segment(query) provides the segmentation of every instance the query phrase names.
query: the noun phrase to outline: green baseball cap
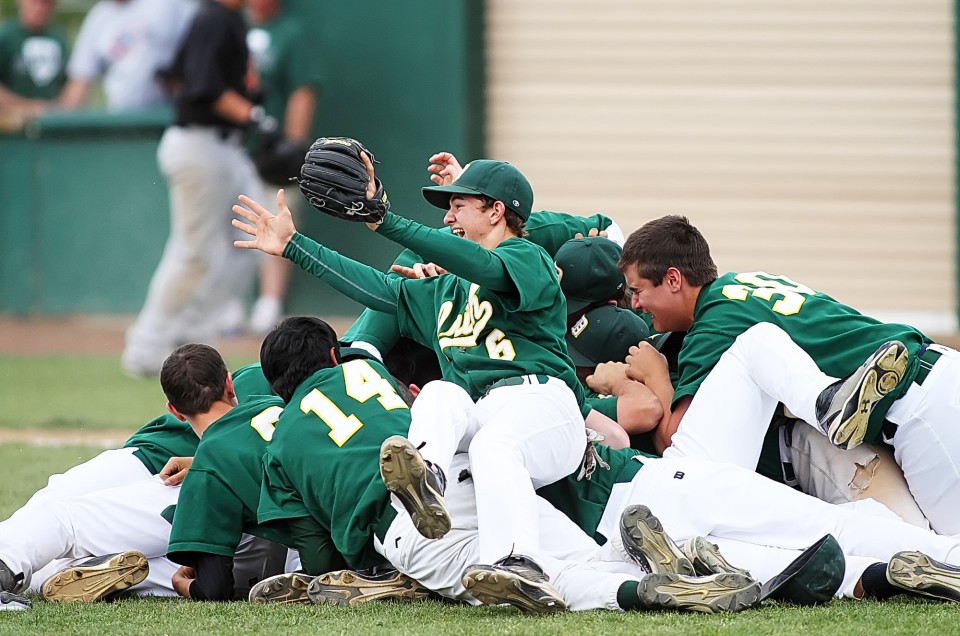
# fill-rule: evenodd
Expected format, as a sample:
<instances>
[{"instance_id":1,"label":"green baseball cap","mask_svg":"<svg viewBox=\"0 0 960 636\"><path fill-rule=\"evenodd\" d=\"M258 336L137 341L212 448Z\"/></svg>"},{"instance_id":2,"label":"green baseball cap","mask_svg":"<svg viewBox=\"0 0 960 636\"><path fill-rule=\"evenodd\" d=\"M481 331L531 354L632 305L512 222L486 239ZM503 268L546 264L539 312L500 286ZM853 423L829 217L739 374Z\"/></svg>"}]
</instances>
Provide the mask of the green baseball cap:
<instances>
[{"instance_id":1,"label":"green baseball cap","mask_svg":"<svg viewBox=\"0 0 960 636\"><path fill-rule=\"evenodd\" d=\"M613 361L622 362L628 354L629 348L636 345L649 336L649 331L644 321L631 311L612 305L606 305L588 311L580 319L565 335L569 354L576 367L593 367L601 363Z\"/></svg>"},{"instance_id":2,"label":"green baseball cap","mask_svg":"<svg viewBox=\"0 0 960 636\"><path fill-rule=\"evenodd\" d=\"M533 192L530 183L519 170L507 162L488 160L475 160L466 166L456 181L452 185L426 187L422 188L423 196L431 205L445 210L449 208L450 198L457 193L476 196L484 195L503 202L506 207L516 213L525 221L530 217L533 200Z\"/></svg>"},{"instance_id":3,"label":"green baseball cap","mask_svg":"<svg viewBox=\"0 0 960 636\"><path fill-rule=\"evenodd\" d=\"M845 559L842 549L833 535L827 534L803 552L780 573L761 586L761 599L771 598L801 605L812 605L830 601L842 584L845 572Z\"/></svg>"},{"instance_id":4,"label":"green baseball cap","mask_svg":"<svg viewBox=\"0 0 960 636\"><path fill-rule=\"evenodd\" d=\"M598 236L572 239L563 244L557 252L555 258L561 289L566 299L568 315L578 311L592 303L616 299L622 296L625 286L625 276L616 266L623 250L620 246L607 238Z\"/></svg>"}]
</instances>

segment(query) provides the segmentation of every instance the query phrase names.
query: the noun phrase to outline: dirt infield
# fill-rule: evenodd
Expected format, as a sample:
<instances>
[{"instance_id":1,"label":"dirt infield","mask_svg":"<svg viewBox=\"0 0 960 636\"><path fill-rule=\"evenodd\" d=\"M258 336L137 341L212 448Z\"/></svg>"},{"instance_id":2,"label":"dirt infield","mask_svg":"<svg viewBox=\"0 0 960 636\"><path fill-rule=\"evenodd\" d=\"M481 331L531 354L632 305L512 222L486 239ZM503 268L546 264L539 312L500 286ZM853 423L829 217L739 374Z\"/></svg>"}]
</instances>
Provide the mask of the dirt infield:
<instances>
[{"instance_id":1,"label":"dirt infield","mask_svg":"<svg viewBox=\"0 0 960 636\"><path fill-rule=\"evenodd\" d=\"M120 355L123 349L125 331L133 321L133 316L105 316L73 315L58 317L39 317L21 318L0 314L0 355ZM252 336L225 338L216 345L224 355L240 355L256 357L259 351L261 338ZM351 318L337 317L327 319L338 333L343 333L352 322Z\"/></svg>"}]
</instances>

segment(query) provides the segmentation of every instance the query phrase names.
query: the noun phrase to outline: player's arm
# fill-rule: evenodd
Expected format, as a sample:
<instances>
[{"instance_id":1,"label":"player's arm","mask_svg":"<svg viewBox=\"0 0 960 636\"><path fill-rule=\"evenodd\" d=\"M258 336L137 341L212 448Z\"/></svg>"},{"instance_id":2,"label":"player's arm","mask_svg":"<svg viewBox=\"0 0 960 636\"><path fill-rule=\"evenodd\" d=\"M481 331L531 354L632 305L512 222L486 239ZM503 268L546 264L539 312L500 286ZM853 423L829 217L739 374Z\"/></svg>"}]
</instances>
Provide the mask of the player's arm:
<instances>
[{"instance_id":1,"label":"player's arm","mask_svg":"<svg viewBox=\"0 0 960 636\"><path fill-rule=\"evenodd\" d=\"M642 342L637 346L631 347L626 359L628 377L644 384L658 399L662 408L662 415L654 433L654 441L657 451L661 453L670 443L690 402L687 397L682 398L671 408L673 402L674 388L670 380L666 358L661 354L648 342Z\"/></svg>"},{"instance_id":2,"label":"player's arm","mask_svg":"<svg viewBox=\"0 0 960 636\"><path fill-rule=\"evenodd\" d=\"M628 434L638 434L647 432L657 427L663 418L663 406L658 396L646 385L627 376L628 365L620 362L608 362L596 366L594 373L586 378L587 385L599 394L617 396L617 422Z\"/></svg>"},{"instance_id":3,"label":"player's arm","mask_svg":"<svg viewBox=\"0 0 960 636\"><path fill-rule=\"evenodd\" d=\"M308 140L313 119L316 102L316 91L312 86L306 85L298 88L290 94L284 116L284 136L288 139L300 142Z\"/></svg>"},{"instance_id":4,"label":"player's arm","mask_svg":"<svg viewBox=\"0 0 960 636\"><path fill-rule=\"evenodd\" d=\"M282 189L277 192L277 215L273 214L261 204L243 195L239 197L242 205L233 205L233 211L245 221L233 220L234 227L253 237L255 240L235 241L234 245L239 248L259 250L268 254L287 258L348 297L374 310L395 313L397 309L401 280L396 277L390 277L374 268L346 257L297 232Z\"/></svg>"},{"instance_id":5,"label":"player's arm","mask_svg":"<svg viewBox=\"0 0 960 636\"><path fill-rule=\"evenodd\" d=\"M184 597L199 601L228 601L232 599L234 591L233 559L227 556L198 552L182 552L179 556L180 562L192 564L178 569L171 581L176 592Z\"/></svg>"}]
</instances>

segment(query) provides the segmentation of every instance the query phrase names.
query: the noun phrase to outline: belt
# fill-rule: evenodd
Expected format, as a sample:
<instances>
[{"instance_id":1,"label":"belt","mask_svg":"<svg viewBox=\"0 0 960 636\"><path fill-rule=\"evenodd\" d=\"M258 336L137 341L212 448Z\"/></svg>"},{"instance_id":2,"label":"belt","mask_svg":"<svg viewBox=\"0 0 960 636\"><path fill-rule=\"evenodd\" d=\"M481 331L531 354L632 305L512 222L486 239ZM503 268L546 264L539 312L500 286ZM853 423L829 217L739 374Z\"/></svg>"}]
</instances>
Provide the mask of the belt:
<instances>
[{"instance_id":1,"label":"belt","mask_svg":"<svg viewBox=\"0 0 960 636\"><path fill-rule=\"evenodd\" d=\"M927 377L936 362L943 354L939 351L931 348L926 343L921 346L919 358L920 365L913 381L920 386Z\"/></svg>"},{"instance_id":2,"label":"belt","mask_svg":"<svg viewBox=\"0 0 960 636\"><path fill-rule=\"evenodd\" d=\"M491 384L484 390L483 396L485 397L494 389L510 386L517 386L525 384L545 384L551 379L550 376L542 375L530 375L516 376L502 379Z\"/></svg>"},{"instance_id":3,"label":"belt","mask_svg":"<svg viewBox=\"0 0 960 636\"><path fill-rule=\"evenodd\" d=\"M242 128L216 126L214 125L190 124L184 124L179 126L188 129L209 131L214 133L220 139L224 141L230 140L242 141L244 132Z\"/></svg>"}]
</instances>

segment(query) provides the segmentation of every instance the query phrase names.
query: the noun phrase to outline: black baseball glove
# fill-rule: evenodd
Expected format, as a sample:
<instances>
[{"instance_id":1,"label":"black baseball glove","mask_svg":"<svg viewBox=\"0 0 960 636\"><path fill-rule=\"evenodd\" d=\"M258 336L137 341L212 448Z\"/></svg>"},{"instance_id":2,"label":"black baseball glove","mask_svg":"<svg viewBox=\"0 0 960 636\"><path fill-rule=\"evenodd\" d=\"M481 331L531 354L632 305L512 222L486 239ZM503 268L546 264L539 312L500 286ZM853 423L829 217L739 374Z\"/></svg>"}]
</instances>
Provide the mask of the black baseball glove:
<instances>
[{"instance_id":1,"label":"black baseball glove","mask_svg":"<svg viewBox=\"0 0 960 636\"><path fill-rule=\"evenodd\" d=\"M308 148L306 144L290 140L278 133L271 135L263 135L258 147L253 156L254 163L259 174L264 181L273 185L282 186L297 178Z\"/></svg>"},{"instance_id":2,"label":"black baseball glove","mask_svg":"<svg viewBox=\"0 0 960 636\"><path fill-rule=\"evenodd\" d=\"M307 152L300 172L299 187L306 199L318 210L335 217L356 222L381 223L390 206L387 195L379 179L375 181L377 189L373 199L366 199L369 176L359 153L364 152L372 162L376 162L372 153L356 140L342 137L321 137L312 144Z\"/></svg>"}]
</instances>

